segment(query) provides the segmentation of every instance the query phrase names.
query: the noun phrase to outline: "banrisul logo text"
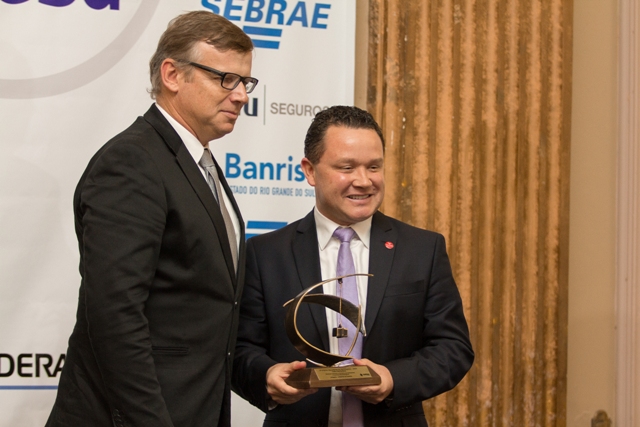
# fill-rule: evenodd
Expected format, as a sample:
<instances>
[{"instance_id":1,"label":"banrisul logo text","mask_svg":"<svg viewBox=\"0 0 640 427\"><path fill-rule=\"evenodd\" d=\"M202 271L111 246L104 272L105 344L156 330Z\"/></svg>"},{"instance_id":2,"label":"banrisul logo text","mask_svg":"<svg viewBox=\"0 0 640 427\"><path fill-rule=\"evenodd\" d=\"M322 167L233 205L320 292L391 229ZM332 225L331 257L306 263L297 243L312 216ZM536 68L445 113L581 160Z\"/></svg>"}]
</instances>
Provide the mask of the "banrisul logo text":
<instances>
[{"instance_id":1,"label":"banrisul logo text","mask_svg":"<svg viewBox=\"0 0 640 427\"><path fill-rule=\"evenodd\" d=\"M331 5L329 4L309 1L265 0L202 0L202 5L213 12L222 15L231 21L239 22L244 32L252 38L255 48L278 49L284 32L287 27L296 26L312 29L324 29L328 27Z\"/></svg>"}]
</instances>

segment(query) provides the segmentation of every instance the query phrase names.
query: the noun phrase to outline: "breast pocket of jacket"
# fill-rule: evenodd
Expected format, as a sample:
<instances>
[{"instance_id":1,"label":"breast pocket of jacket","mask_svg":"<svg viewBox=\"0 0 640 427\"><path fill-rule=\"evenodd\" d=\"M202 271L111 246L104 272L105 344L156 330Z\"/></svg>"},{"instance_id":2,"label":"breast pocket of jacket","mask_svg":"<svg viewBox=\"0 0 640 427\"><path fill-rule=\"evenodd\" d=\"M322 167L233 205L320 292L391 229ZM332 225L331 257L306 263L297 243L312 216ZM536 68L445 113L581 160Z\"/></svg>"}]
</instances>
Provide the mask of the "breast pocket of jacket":
<instances>
[{"instance_id":1,"label":"breast pocket of jacket","mask_svg":"<svg viewBox=\"0 0 640 427\"><path fill-rule=\"evenodd\" d=\"M407 325L409 323L414 327L420 329L420 322L417 321L422 318L422 314L424 310L426 294L426 282L421 280L416 282L390 283L387 287L378 316L384 316L385 322L395 322L392 324L398 324Z\"/></svg>"},{"instance_id":2,"label":"breast pocket of jacket","mask_svg":"<svg viewBox=\"0 0 640 427\"><path fill-rule=\"evenodd\" d=\"M415 282L389 283L385 292L385 298L390 297L409 296L424 293L426 287L426 283L423 279Z\"/></svg>"}]
</instances>

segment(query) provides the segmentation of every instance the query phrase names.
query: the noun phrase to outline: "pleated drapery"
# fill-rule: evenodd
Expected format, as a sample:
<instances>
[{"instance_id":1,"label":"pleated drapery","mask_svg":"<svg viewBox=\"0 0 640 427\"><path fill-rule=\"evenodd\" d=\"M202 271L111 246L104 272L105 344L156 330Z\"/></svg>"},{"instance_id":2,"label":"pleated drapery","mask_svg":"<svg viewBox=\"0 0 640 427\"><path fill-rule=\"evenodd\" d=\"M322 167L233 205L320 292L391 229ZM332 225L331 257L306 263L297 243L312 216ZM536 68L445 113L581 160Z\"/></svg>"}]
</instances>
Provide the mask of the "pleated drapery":
<instances>
[{"instance_id":1,"label":"pleated drapery","mask_svg":"<svg viewBox=\"0 0 640 427\"><path fill-rule=\"evenodd\" d=\"M567 320L570 116L571 82L572 0L370 0L367 106L382 126L386 141L386 193L383 212L417 226L441 232L446 237L454 274L462 295L476 355L475 366L455 390L424 403L427 419L433 426L566 426Z\"/></svg>"}]
</instances>

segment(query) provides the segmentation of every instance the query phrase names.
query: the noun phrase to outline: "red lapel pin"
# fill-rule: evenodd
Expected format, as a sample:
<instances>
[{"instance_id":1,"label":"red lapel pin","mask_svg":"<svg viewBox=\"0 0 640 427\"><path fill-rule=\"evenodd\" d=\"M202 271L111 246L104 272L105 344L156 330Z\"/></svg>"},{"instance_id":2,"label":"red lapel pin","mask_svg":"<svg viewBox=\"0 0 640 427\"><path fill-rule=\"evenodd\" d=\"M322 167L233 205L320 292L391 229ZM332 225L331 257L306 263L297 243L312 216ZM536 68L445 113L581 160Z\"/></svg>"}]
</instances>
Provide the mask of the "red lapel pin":
<instances>
[{"instance_id":1,"label":"red lapel pin","mask_svg":"<svg viewBox=\"0 0 640 427\"><path fill-rule=\"evenodd\" d=\"M394 244L392 242L388 241L386 242L385 243L385 247L388 249L392 249L394 248Z\"/></svg>"}]
</instances>

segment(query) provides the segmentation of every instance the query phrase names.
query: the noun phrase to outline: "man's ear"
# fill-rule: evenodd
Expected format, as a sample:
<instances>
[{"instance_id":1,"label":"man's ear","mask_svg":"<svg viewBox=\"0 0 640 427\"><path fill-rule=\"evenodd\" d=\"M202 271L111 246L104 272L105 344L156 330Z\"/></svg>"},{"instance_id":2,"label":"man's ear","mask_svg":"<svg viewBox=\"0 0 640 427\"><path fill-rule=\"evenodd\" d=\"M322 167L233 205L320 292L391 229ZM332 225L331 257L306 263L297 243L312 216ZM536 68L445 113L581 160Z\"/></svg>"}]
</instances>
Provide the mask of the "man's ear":
<instances>
[{"instance_id":1,"label":"man's ear","mask_svg":"<svg viewBox=\"0 0 640 427\"><path fill-rule=\"evenodd\" d=\"M178 92L180 86L181 78L181 71L176 65L174 60L167 58L162 63L160 69L160 73L163 84L166 89L170 92L174 94Z\"/></svg>"},{"instance_id":2,"label":"man's ear","mask_svg":"<svg viewBox=\"0 0 640 427\"><path fill-rule=\"evenodd\" d=\"M309 184L315 187L315 169L313 164L305 157L301 160L301 167Z\"/></svg>"}]
</instances>

